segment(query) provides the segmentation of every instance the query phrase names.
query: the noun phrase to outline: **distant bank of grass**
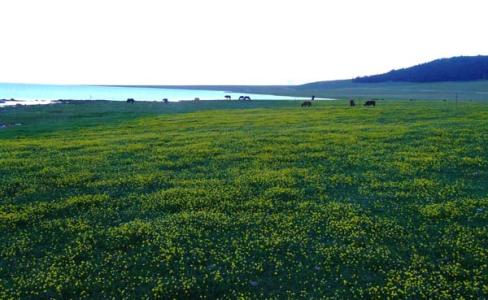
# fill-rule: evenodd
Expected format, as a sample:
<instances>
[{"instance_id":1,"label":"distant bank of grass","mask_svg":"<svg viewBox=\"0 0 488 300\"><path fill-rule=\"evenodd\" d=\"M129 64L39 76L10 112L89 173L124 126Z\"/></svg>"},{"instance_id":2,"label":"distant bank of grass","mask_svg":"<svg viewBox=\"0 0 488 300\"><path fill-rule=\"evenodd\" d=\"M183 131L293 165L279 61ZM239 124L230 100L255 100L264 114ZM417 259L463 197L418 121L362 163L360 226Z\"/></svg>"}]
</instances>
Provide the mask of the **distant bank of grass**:
<instances>
[{"instance_id":1,"label":"distant bank of grass","mask_svg":"<svg viewBox=\"0 0 488 300\"><path fill-rule=\"evenodd\" d=\"M322 101L302 110L296 101L250 102L152 103L124 103L102 102L1 109L0 123L21 125L0 130L0 298L328 298L487 298L488 289L488 103L482 102L402 101L380 101L376 108L348 107L346 101Z\"/></svg>"},{"instance_id":2,"label":"distant bank of grass","mask_svg":"<svg viewBox=\"0 0 488 300\"><path fill-rule=\"evenodd\" d=\"M371 98L393 99L402 100L415 99L417 100L422 99L437 100L442 99L451 100L455 100L456 96L460 100L488 100L488 81L448 82L424 83L393 82L373 83L357 83L350 80L339 80L337 81L327 81L295 86L163 86L166 88L177 88L219 90L248 93L269 94L287 96L293 96L310 97L312 94L318 97L339 99L354 98L364 99Z\"/></svg>"}]
</instances>

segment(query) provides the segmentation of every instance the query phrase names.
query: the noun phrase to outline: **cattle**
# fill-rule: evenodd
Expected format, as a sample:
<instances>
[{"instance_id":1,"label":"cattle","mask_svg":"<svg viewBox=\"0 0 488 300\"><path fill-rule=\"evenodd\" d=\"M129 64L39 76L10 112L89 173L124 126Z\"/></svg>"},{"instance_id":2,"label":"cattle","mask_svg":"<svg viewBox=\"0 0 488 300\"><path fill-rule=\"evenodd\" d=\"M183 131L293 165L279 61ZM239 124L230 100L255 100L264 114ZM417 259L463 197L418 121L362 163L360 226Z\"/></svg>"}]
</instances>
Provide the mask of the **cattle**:
<instances>
[{"instance_id":1,"label":"cattle","mask_svg":"<svg viewBox=\"0 0 488 300\"><path fill-rule=\"evenodd\" d=\"M167 104L169 102L167 98L165 98L161 101L163 101L163 103Z\"/></svg>"},{"instance_id":2,"label":"cattle","mask_svg":"<svg viewBox=\"0 0 488 300\"><path fill-rule=\"evenodd\" d=\"M231 96L229 95L225 95L225 99L227 100L231 100Z\"/></svg>"},{"instance_id":3,"label":"cattle","mask_svg":"<svg viewBox=\"0 0 488 300\"><path fill-rule=\"evenodd\" d=\"M304 101L301 105L301 107L310 107L312 106L312 102L309 100Z\"/></svg>"},{"instance_id":4,"label":"cattle","mask_svg":"<svg viewBox=\"0 0 488 300\"><path fill-rule=\"evenodd\" d=\"M239 99L241 101L249 101L252 99L248 96L240 96Z\"/></svg>"},{"instance_id":5,"label":"cattle","mask_svg":"<svg viewBox=\"0 0 488 300\"><path fill-rule=\"evenodd\" d=\"M134 102L135 104L135 100L132 98L128 98L126 102L129 103L133 104Z\"/></svg>"},{"instance_id":6,"label":"cattle","mask_svg":"<svg viewBox=\"0 0 488 300\"><path fill-rule=\"evenodd\" d=\"M376 101L374 100L369 100L365 102L364 106L374 106L376 105Z\"/></svg>"},{"instance_id":7,"label":"cattle","mask_svg":"<svg viewBox=\"0 0 488 300\"><path fill-rule=\"evenodd\" d=\"M355 102L352 98L349 102L350 106L353 107L355 106Z\"/></svg>"}]
</instances>

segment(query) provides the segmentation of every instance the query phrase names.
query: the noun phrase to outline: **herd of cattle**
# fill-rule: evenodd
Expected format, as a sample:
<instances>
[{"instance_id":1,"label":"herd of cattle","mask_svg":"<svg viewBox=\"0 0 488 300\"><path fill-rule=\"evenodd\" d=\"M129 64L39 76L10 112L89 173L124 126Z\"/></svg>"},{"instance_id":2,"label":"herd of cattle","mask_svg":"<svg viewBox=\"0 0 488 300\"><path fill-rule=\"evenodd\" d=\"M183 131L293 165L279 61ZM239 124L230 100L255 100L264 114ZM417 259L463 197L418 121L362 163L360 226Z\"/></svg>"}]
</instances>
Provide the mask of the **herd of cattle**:
<instances>
[{"instance_id":1,"label":"herd of cattle","mask_svg":"<svg viewBox=\"0 0 488 300\"><path fill-rule=\"evenodd\" d=\"M312 101L314 101L315 97L313 95L311 100L307 100L303 102L302 101L301 107L311 107L312 105ZM376 100L367 100L366 102L365 100L364 106L376 106ZM354 99L352 99L349 101L349 105L352 107L356 106L356 103Z\"/></svg>"},{"instance_id":2,"label":"herd of cattle","mask_svg":"<svg viewBox=\"0 0 488 300\"><path fill-rule=\"evenodd\" d=\"M251 101L251 98L248 96L241 96L237 99L240 101ZM135 99L133 98L129 98L125 101L128 103L135 103ZM165 98L161 100L163 101L161 102L165 103L169 103L169 100L166 98ZM232 99L230 95L226 95L225 98L226 100L230 100ZM199 99L201 98L197 97L192 100L195 102L197 102L201 100Z\"/></svg>"},{"instance_id":3,"label":"herd of cattle","mask_svg":"<svg viewBox=\"0 0 488 300\"><path fill-rule=\"evenodd\" d=\"M311 96L311 100L306 100L302 102L301 107L310 107L312 106L312 102L315 100L315 96ZM368 107L371 106L376 106L376 100L367 100L363 105ZM249 101L252 99L248 96L240 96L238 100L243 101ZM349 105L352 107L356 106L356 103L354 99L349 100ZM132 98L128 98L126 103L135 103L135 100ZM169 99L165 98L161 101L163 101L163 103L168 103L168 100ZM226 95L225 98L227 100L231 100L231 96ZM200 98L195 98L193 101L197 102L200 101Z\"/></svg>"}]
</instances>

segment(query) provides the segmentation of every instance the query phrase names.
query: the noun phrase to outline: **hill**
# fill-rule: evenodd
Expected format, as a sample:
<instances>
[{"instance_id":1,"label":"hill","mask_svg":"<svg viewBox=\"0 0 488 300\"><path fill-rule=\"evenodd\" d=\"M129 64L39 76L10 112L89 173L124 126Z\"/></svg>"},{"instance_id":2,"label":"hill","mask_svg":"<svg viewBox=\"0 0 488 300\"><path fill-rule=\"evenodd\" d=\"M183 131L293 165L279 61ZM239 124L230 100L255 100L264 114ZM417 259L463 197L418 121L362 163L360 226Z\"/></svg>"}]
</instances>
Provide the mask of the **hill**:
<instances>
[{"instance_id":1,"label":"hill","mask_svg":"<svg viewBox=\"0 0 488 300\"><path fill-rule=\"evenodd\" d=\"M465 100L488 100L488 56L460 56L451 58L441 59L404 69L394 70L384 74L360 77L354 79L314 82L301 85L211 85L189 86L185 85L171 86L166 85L156 86L134 86L138 87L213 90L248 93L266 94L284 96L309 97L313 95L322 98L379 98L396 99Z\"/></svg>"},{"instance_id":2,"label":"hill","mask_svg":"<svg viewBox=\"0 0 488 300\"><path fill-rule=\"evenodd\" d=\"M465 81L484 80L488 79L488 56L463 56L439 59L426 63L421 64L411 67L398 70L393 70L387 73L376 75L353 78L353 82L364 83L371 83L392 81L409 82L434 82L457 81Z\"/></svg>"},{"instance_id":3,"label":"hill","mask_svg":"<svg viewBox=\"0 0 488 300\"><path fill-rule=\"evenodd\" d=\"M284 96L309 97L312 95L322 98L333 98L337 99L352 98L374 98L397 99L425 99L438 100L442 99L451 100L455 100L456 96L461 100L488 100L488 80L449 82L426 82L422 83L410 82L383 82L372 84L367 84L356 82L353 80L338 80L336 81L326 81L310 83L302 85L276 86L236 86L221 85L193 86L144 86L142 87L161 88L177 88L205 90L215 90L232 92L266 94Z\"/></svg>"},{"instance_id":4,"label":"hill","mask_svg":"<svg viewBox=\"0 0 488 300\"><path fill-rule=\"evenodd\" d=\"M441 100L439 99L454 100L457 98L461 100L488 100L488 80L448 82L379 82L372 84L359 83L352 80L343 80L341 81L328 81L312 83L296 87L297 94L312 94L321 97L340 98L375 98L398 99L420 99Z\"/></svg>"}]
</instances>

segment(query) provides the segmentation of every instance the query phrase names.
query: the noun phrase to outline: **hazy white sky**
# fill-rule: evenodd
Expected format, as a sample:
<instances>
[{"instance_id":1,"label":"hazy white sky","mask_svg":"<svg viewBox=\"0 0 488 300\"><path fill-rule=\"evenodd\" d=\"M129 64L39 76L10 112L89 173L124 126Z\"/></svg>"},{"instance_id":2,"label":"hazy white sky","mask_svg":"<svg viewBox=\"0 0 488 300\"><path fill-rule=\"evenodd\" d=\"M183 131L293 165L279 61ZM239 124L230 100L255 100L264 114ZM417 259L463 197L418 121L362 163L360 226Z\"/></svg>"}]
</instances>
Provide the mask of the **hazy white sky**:
<instances>
[{"instance_id":1,"label":"hazy white sky","mask_svg":"<svg viewBox=\"0 0 488 300\"><path fill-rule=\"evenodd\" d=\"M111 84L296 84L322 80L341 79L387 71L393 68L404 67L442 57L465 55L488 54L488 41L486 37L488 0L443 1L429 0L358 0L290 0L60 0L0 0L1 23L0 30L0 82Z\"/></svg>"}]
</instances>

